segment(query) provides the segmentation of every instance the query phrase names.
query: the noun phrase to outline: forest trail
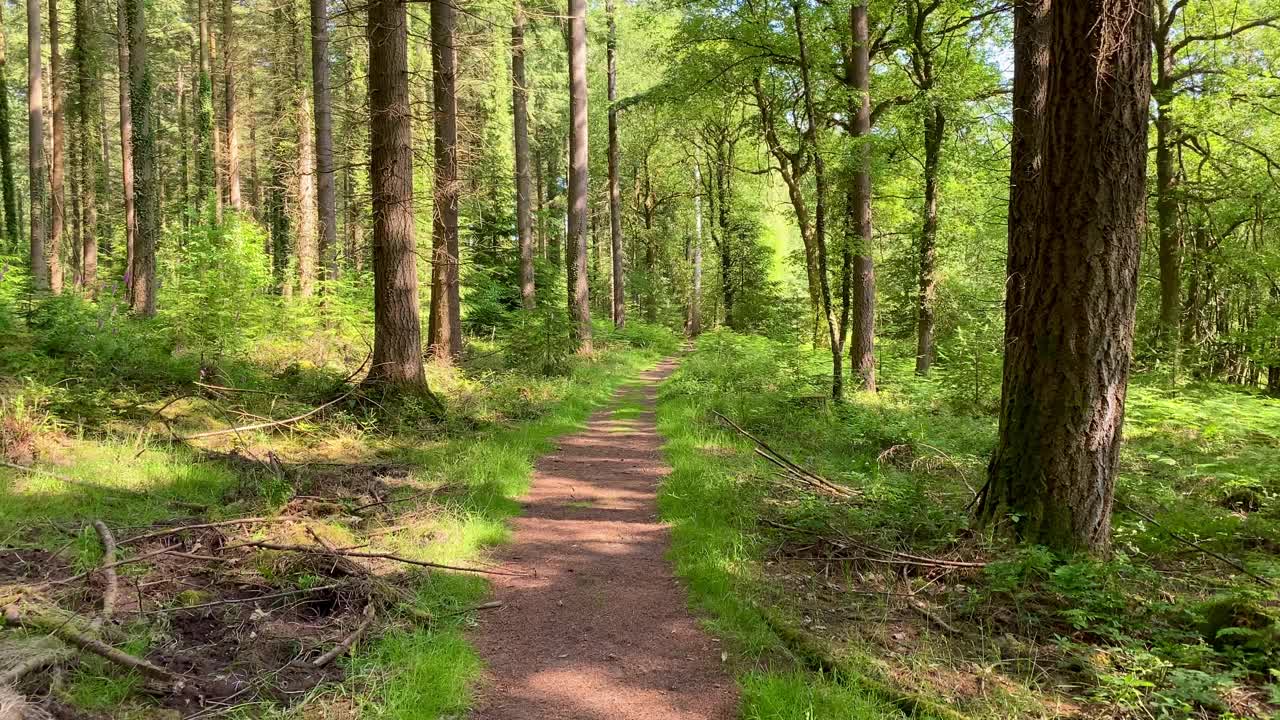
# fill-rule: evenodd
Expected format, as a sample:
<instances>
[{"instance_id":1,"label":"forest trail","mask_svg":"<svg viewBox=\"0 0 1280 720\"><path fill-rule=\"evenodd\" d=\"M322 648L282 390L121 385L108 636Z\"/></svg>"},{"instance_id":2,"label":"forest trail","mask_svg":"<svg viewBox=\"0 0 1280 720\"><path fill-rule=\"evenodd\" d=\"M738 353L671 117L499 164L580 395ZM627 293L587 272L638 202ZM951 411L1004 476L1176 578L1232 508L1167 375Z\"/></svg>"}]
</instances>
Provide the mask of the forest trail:
<instances>
[{"instance_id":1,"label":"forest trail","mask_svg":"<svg viewBox=\"0 0 1280 720\"><path fill-rule=\"evenodd\" d=\"M678 584L665 558L670 531L657 520L656 495L659 482L671 470L662 457L655 412L658 385L677 367L675 359L667 359L618 392L611 407L592 416L582 431L562 439L556 451L539 459L529 494L522 500L523 514L514 520L513 543L502 547L497 559L537 574L496 578L494 595L503 607L482 617L473 639L489 668L473 717L477 720L629 720L727 720L737 715L736 685L722 662L720 646L701 630L687 608L685 589Z\"/></svg>"}]
</instances>

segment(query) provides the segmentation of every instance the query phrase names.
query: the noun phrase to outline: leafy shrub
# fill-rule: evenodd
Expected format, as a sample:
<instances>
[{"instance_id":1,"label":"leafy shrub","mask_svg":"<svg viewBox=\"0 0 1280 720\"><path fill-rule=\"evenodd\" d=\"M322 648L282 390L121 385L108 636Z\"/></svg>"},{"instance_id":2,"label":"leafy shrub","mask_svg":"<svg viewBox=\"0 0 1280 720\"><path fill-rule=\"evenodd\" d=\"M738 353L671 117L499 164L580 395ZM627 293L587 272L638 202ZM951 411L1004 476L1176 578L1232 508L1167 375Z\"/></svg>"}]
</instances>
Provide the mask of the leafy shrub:
<instances>
[{"instance_id":1,"label":"leafy shrub","mask_svg":"<svg viewBox=\"0 0 1280 720\"><path fill-rule=\"evenodd\" d=\"M504 334L503 354L506 365L511 368L539 375L566 375L572 368L572 359L576 351L571 335L571 325L566 313L559 309L539 309L515 314Z\"/></svg>"},{"instance_id":2,"label":"leafy shrub","mask_svg":"<svg viewBox=\"0 0 1280 720\"><path fill-rule=\"evenodd\" d=\"M262 328L267 315L267 302L271 279L269 261L265 252L265 236L262 227L251 221L231 213L224 223L193 228L175 255L174 284L165 295L164 313L174 329L175 338L184 347L216 356L244 351Z\"/></svg>"}]
</instances>

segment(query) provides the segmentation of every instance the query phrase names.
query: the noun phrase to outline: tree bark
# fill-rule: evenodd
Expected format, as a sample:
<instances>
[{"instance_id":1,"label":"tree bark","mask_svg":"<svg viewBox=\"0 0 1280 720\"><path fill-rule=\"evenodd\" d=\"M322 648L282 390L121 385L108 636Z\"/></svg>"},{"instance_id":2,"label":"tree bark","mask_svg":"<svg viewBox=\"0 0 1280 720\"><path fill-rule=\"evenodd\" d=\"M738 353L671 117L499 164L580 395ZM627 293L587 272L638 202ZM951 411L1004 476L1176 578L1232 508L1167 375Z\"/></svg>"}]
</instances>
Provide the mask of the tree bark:
<instances>
[{"instance_id":1,"label":"tree bark","mask_svg":"<svg viewBox=\"0 0 1280 720\"><path fill-rule=\"evenodd\" d=\"M526 17L521 0L515 0L511 40L512 46L513 122L516 182L516 208L520 263L519 275L522 306L526 309L534 309L536 302L535 292L531 172L527 106L528 98L528 88L525 67L525 37Z\"/></svg>"},{"instance_id":2,"label":"tree bark","mask_svg":"<svg viewBox=\"0 0 1280 720\"><path fill-rule=\"evenodd\" d=\"M853 134L856 145L854 152L852 221L857 229L852 266L852 318L849 342L851 368L859 390L876 392L876 380L874 346L876 301L874 260L872 254L872 238L870 152L871 117L869 79L870 55L869 21L867 0L857 0L850 10L851 42L849 49L848 82L853 91L851 113Z\"/></svg>"},{"instance_id":3,"label":"tree bark","mask_svg":"<svg viewBox=\"0 0 1280 720\"><path fill-rule=\"evenodd\" d=\"M934 308L937 286L936 268L937 248L939 172L942 145L945 135L945 125L946 117L942 108L935 106L925 110L924 123L924 196L923 219L919 252L918 302L917 311L917 339L915 372L920 375L927 375L935 358L935 318Z\"/></svg>"},{"instance_id":4,"label":"tree bark","mask_svg":"<svg viewBox=\"0 0 1280 720\"><path fill-rule=\"evenodd\" d=\"M94 14L89 0L75 0L75 30L74 47L77 89L76 114L78 125L77 152L78 162L76 163L80 189L81 218L80 282L91 298L97 290L98 242L98 193L102 170L100 166L101 118L97 115L100 107L100 76L96 65L97 45L95 38Z\"/></svg>"},{"instance_id":5,"label":"tree bark","mask_svg":"<svg viewBox=\"0 0 1280 720\"><path fill-rule=\"evenodd\" d=\"M14 251L18 249L21 224L18 217L17 200L12 151L9 100L9 87L7 82L6 39L2 9L0 7L0 193L4 215L4 232L9 248Z\"/></svg>"},{"instance_id":6,"label":"tree bark","mask_svg":"<svg viewBox=\"0 0 1280 720\"><path fill-rule=\"evenodd\" d=\"M1145 0L1089 0L1075 3L1048 1L1015 6L1014 57L1015 67L1005 351L999 435L978 509L979 522L1012 532L1020 540L1066 550L1098 550L1107 546L1133 337L1140 235L1144 224L1151 30Z\"/></svg>"},{"instance_id":7,"label":"tree bark","mask_svg":"<svg viewBox=\"0 0 1280 720\"><path fill-rule=\"evenodd\" d=\"M132 279L137 233L135 178L133 154L133 136L132 105L130 93L129 32L127 21L127 7L130 0L117 0L117 42L119 93L119 102L122 188L124 215L125 256L124 281L128 294L132 292Z\"/></svg>"},{"instance_id":8,"label":"tree bark","mask_svg":"<svg viewBox=\"0 0 1280 720\"><path fill-rule=\"evenodd\" d=\"M451 362L462 353L459 288L458 202L456 59L455 34L456 25L455 10L450 0L431 0L431 38L434 121L434 185L432 299L429 327L431 355L444 362Z\"/></svg>"},{"instance_id":9,"label":"tree bark","mask_svg":"<svg viewBox=\"0 0 1280 720\"><path fill-rule=\"evenodd\" d=\"M843 337L839 331L833 309L829 278L826 236L826 204L827 192L825 162L819 143L819 125L800 0L793 0L792 5L797 41L805 111L807 119L807 143L812 156L815 180L815 211L813 229L813 244L816 255L820 297L820 312L825 317L828 333L829 348L832 355L833 368L831 392L834 401L839 402L843 399Z\"/></svg>"},{"instance_id":10,"label":"tree bark","mask_svg":"<svg viewBox=\"0 0 1280 720\"><path fill-rule=\"evenodd\" d=\"M1168 50L1165 38L1157 36L1155 44L1156 52L1156 78L1152 91L1156 107L1155 127L1156 193L1160 301L1157 334L1157 342L1162 354L1172 362L1175 377L1179 369L1180 353L1182 232L1178 220L1178 187L1179 181L1174 154L1175 131L1172 113L1173 89L1173 60Z\"/></svg>"},{"instance_id":11,"label":"tree bark","mask_svg":"<svg viewBox=\"0 0 1280 720\"><path fill-rule=\"evenodd\" d=\"M65 117L63 105L64 93L62 78L62 61L60 43L60 24L57 0L49 0L50 56L50 80L49 84L52 134L52 152L50 160L50 180L51 200L49 254L48 260L50 268L50 290L56 295L63 289L62 249L66 218L65 173Z\"/></svg>"},{"instance_id":12,"label":"tree bark","mask_svg":"<svg viewBox=\"0 0 1280 720\"><path fill-rule=\"evenodd\" d=\"M196 197L203 223L212 216L210 203L214 202L216 169L213 152L214 142L213 137L214 115L212 90L210 34L208 7L209 0L198 0L198 44L199 62L196 89L195 127L196 137Z\"/></svg>"},{"instance_id":13,"label":"tree bark","mask_svg":"<svg viewBox=\"0 0 1280 720\"><path fill-rule=\"evenodd\" d=\"M374 352L366 383L381 383L427 390L422 358L413 205L412 139L408 90L407 21L405 5L397 0L372 0L368 7L370 141L370 172L373 224L373 251L375 310Z\"/></svg>"},{"instance_id":14,"label":"tree bark","mask_svg":"<svg viewBox=\"0 0 1280 720\"><path fill-rule=\"evenodd\" d=\"M36 291L50 290L50 267L45 245L46 232L44 206L45 176L45 165L43 149L44 137L41 37L42 20L39 0L27 0L28 50L28 143L30 207L30 258L32 285Z\"/></svg>"},{"instance_id":15,"label":"tree bark","mask_svg":"<svg viewBox=\"0 0 1280 720\"><path fill-rule=\"evenodd\" d=\"M131 283L131 306L134 313L144 317L153 317L156 311L155 252L159 225L158 210L158 193L155 184L155 133L152 114L152 83L147 60L146 32L144 0L126 0L126 22L128 29L129 49L130 102L132 114L132 142L137 232L135 243Z\"/></svg>"},{"instance_id":16,"label":"tree bark","mask_svg":"<svg viewBox=\"0 0 1280 720\"><path fill-rule=\"evenodd\" d=\"M224 101L225 154L228 192L228 203L232 211L239 212L243 207L241 174L239 150L239 137L235 74L240 70L236 65L234 23L234 3L230 0L222 0L223 41Z\"/></svg>"},{"instance_id":17,"label":"tree bark","mask_svg":"<svg viewBox=\"0 0 1280 720\"><path fill-rule=\"evenodd\" d=\"M588 140L586 30L587 0L568 0L568 31L567 35L569 70L570 147L568 190L568 231L566 241L566 261L570 316L573 321L573 338L580 352L590 352L592 347L592 333L589 299L589 282L587 268Z\"/></svg>"},{"instance_id":18,"label":"tree bark","mask_svg":"<svg viewBox=\"0 0 1280 720\"><path fill-rule=\"evenodd\" d=\"M329 38L326 0L310 0L312 81L315 122L315 162L317 214L321 260L330 279L336 279L339 274L336 208L336 190L333 153L332 106L330 82Z\"/></svg>"},{"instance_id":19,"label":"tree bark","mask_svg":"<svg viewBox=\"0 0 1280 720\"><path fill-rule=\"evenodd\" d=\"M690 337L696 337L702 333L701 299L702 293L702 270L703 258L702 251L703 229L703 207L702 203L703 185L700 166L695 158L694 169L694 177L695 193L693 201L694 207L695 232L692 253L692 285L689 309L689 315L687 332Z\"/></svg>"},{"instance_id":20,"label":"tree bark","mask_svg":"<svg viewBox=\"0 0 1280 720\"><path fill-rule=\"evenodd\" d=\"M622 327L625 322L625 286L623 241L621 219L620 178L620 150L618 121L616 104L617 100L617 36L614 0L606 0L606 10L608 26L607 52L608 154L610 225L612 257L612 316L615 327Z\"/></svg>"}]
</instances>

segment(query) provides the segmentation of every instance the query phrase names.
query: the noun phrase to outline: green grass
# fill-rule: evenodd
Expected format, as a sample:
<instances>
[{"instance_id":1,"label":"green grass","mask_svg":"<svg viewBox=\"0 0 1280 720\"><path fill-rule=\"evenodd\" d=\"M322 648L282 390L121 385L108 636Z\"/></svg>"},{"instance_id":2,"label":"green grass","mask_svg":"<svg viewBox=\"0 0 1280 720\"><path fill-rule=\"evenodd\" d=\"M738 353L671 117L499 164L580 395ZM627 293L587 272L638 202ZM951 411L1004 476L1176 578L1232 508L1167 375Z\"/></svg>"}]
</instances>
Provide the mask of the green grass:
<instances>
[{"instance_id":1,"label":"green grass","mask_svg":"<svg viewBox=\"0 0 1280 720\"><path fill-rule=\"evenodd\" d=\"M661 488L661 513L673 526L673 559L709 629L727 640L743 685L746 717L873 717L898 715L914 706L922 713L951 716L947 704L972 718L1059 717L1060 702L1104 715L1178 717L1182 707L1209 717L1248 717L1280 694L1280 683L1264 671L1280 658L1280 620L1275 619L1275 594L1207 555L1186 552L1167 532L1188 536L1268 577L1280 578L1280 475L1280 402L1245 389L1205 384L1168 390L1155 378L1137 377L1132 385L1117 497L1158 517L1162 529L1119 507L1114 520L1115 553L1111 558L1057 557L1041 549L1021 550L972 532L965 508L982 479L996 430L995 418L974 408L972 386L950 384L946 367L927 380L914 377L909 356L887 348L881 364L881 392L836 406L819 401L827 381L826 353L721 331L704 336L662 391L658 421L674 471ZM992 561L985 571L956 578L903 578L868 565L774 562L793 537L761 519L822 533L836 529L871 545L928 555L977 554ZM862 501L846 506L785 487L742 439L717 423L712 409L730 416L801 464L861 491ZM1204 636L1205 621L1224 598L1262 608L1218 640ZM945 634L918 612L876 593L915 591L962 632ZM966 689L967 678L985 677L980 693Z\"/></svg>"}]
</instances>

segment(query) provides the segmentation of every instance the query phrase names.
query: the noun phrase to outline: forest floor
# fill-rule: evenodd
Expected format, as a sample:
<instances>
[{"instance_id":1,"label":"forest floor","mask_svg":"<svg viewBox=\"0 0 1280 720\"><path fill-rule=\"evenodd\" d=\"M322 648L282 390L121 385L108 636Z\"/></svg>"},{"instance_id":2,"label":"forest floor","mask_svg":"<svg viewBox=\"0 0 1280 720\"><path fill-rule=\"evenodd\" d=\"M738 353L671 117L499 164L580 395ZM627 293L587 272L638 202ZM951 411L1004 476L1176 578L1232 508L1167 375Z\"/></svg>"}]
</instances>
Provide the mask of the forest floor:
<instances>
[{"instance_id":1,"label":"forest floor","mask_svg":"<svg viewBox=\"0 0 1280 720\"><path fill-rule=\"evenodd\" d=\"M456 366L429 368L431 386L448 408L443 418L419 398L370 396L350 377L366 353L359 338L318 323L258 340L252 358L205 359L173 348L162 328L66 301L38 307L25 317L0 314L0 591L0 686L0 708L11 709L12 691L54 717L102 720L169 718L431 718L457 716L470 706L483 664L465 634L488 609L486 579L521 570L491 563L488 549L505 541L537 459L614 397L615 389L677 347L670 332L636 326L625 335L597 327L597 352L542 370L527 370L528 338L495 344L476 341ZM116 544L112 565L96 520ZM11 686L5 674L32 666ZM105 645L119 652L108 659L96 653Z\"/></svg>"},{"instance_id":2,"label":"forest floor","mask_svg":"<svg viewBox=\"0 0 1280 720\"><path fill-rule=\"evenodd\" d=\"M622 388L612 407L594 415L583 430L561 439L556 451L539 459L529 494L522 499L522 513L515 518L512 542L499 548L494 558L506 566L525 568L527 574L494 578L495 598L503 606L483 616L473 637L487 668L475 713L476 720L609 720L627 718L654 720L730 720L736 716L736 692L719 645L698 627L666 559L670 531L657 520L656 496L660 481L671 470L662 459L654 407L659 383L676 368L669 359Z\"/></svg>"},{"instance_id":3,"label":"forest floor","mask_svg":"<svg viewBox=\"0 0 1280 720\"><path fill-rule=\"evenodd\" d=\"M941 366L926 380L913 375L910 354L883 350L879 391L834 404L824 397L830 364L826 352L725 332L704 335L661 391L658 419L672 471L659 494L662 518L673 526L673 559L696 607L709 614L708 629L722 639L741 684L744 718L780 720L901 717L964 718L1280 718L1280 455L1280 402L1251 389L1209 384L1172 385L1167 378L1138 376L1131 384L1111 553L1105 557L1057 556L1042 548L1019 548L973 530L968 514L994 440L998 383L974 383L973 367Z\"/></svg>"}]
</instances>

